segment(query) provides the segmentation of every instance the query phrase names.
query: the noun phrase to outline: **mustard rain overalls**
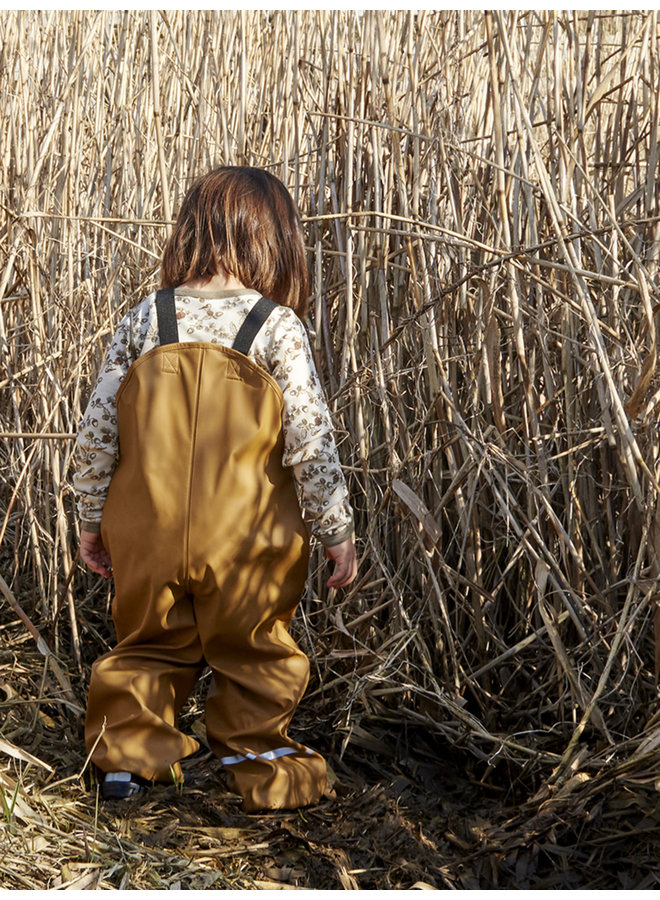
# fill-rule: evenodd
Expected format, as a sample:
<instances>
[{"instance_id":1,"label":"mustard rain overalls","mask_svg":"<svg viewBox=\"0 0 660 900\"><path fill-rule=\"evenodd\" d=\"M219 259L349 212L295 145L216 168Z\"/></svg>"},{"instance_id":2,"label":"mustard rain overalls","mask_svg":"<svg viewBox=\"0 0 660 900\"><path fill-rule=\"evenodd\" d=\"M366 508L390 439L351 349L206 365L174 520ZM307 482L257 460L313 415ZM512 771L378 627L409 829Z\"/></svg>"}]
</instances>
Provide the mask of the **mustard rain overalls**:
<instances>
[{"instance_id":1,"label":"mustard rain overalls","mask_svg":"<svg viewBox=\"0 0 660 900\"><path fill-rule=\"evenodd\" d=\"M149 779L169 781L180 772L178 760L198 750L197 741L177 730L177 715L207 663L214 679L205 704L208 743L228 768L233 788L243 796L245 809L294 808L318 801L327 785L324 758L287 737L287 727L307 685L309 662L287 631L307 578L309 545L290 470L283 468L282 393L272 376L246 357L253 340L276 303L262 297L249 312L231 349L211 342L179 343L173 289L156 294L160 344L134 361L117 394L120 456L103 511L101 535L112 560L115 582L113 616L119 644L93 665L86 723L86 743L101 771L128 771Z\"/></svg>"}]
</instances>

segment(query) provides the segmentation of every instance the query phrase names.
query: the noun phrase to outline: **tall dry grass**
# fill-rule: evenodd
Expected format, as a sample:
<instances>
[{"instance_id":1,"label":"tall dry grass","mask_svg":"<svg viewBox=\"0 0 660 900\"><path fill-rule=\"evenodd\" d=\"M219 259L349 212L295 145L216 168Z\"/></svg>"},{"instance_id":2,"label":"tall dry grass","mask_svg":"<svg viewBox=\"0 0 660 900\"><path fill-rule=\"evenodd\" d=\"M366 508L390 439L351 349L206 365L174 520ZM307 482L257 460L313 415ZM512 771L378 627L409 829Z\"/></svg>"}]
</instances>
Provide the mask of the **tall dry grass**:
<instances>
[{"instance_id":1,"label":"tall dry grass","mask_svg":"<svg viewBox=\"0 0 660 900\"><path fill-rule=\"evenodd\" d=\"M89 663L111 641L107 587L85 574L75 561L77 528L71 484L72 438L109 338L122 314L157 284L159 247L190 178L218 162L267 166L289 185L306 219L313 298L310 324L356 512L361 574L353 589L329 598L320 550L296 630L312 661L311 703L345 740L368 741L368 721L421 724L476 755L486 774L499 767L541 792L582 789L597 772L647 783L660 774L655 620L659 571L657 314L660 229L658 202L659 31L656 13L541 12L37 12L0 16L0 190L1 490L0 553L6 600L38 630L54 669L44 696L61 695L75 716Z\"/></svg>"}]
</instances>

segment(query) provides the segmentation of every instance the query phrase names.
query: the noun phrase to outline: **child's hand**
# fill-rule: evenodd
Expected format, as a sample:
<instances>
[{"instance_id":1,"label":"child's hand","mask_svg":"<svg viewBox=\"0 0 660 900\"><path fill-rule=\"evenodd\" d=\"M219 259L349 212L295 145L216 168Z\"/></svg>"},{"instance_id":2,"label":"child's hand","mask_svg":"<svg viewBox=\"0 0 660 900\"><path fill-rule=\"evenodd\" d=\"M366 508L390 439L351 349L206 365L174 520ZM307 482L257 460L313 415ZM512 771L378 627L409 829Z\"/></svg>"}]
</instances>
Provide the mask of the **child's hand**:
<instances>
[{"instance_id":1,"label":"child's hand","mask_svg":"<svg viewBox=\"0 0 660 900\"><path fill-rule=\"evenodd\" d=\"M103 544L101 536L99 533L82 530L80 540L80 556L84 563L94 572L101 575L105 578L109 578L111 574L111 569L112 563L109 555Z\"/></svg>"},{"instance_id":2,"label":"child's hand","mask_svg":"<svg viewBox=\"0 0 660 900\"><path fill-rule=\"evenodd\" d=\"M342 542L333 546L325 547L326 556L335 563L335 568L334 572L327 582L328 588L335 588L344 587L351 583L355 578L357 574L357 566L355 546L352 537Z\"/></svg>"}]
</instances>

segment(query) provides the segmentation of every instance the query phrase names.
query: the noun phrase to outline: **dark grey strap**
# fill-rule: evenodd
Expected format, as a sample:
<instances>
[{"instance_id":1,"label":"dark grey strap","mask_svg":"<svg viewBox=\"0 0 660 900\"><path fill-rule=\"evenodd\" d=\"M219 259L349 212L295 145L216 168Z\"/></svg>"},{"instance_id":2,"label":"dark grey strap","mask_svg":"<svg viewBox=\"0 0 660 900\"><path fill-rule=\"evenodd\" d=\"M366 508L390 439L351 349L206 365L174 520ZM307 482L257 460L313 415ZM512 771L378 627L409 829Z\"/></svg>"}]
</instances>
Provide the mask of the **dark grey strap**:
<instances>
[{"instance_id":1,"label":"dark grey strap","mask_svg":"<svg viewBox=\"0 0 660 900\"><path fill-rule=\"evenodd\" d=\"M178 343L179 339L174 296L174 288L160 289L156 295L156 306L158 323L159 339L160 346L173 343Z\"/></svg>"},{"instance_id":2,"label":"dark grey strap","mask_svg":"<svg viewBox=\"0 0 660 900\"><path fill-rule=\"evenodd\" d=\"M267 298L261 297L250 310L239 330L232 346L233 349L247 355L257 334L272 311L278 304Z\"/></svg>"}]
</instances>

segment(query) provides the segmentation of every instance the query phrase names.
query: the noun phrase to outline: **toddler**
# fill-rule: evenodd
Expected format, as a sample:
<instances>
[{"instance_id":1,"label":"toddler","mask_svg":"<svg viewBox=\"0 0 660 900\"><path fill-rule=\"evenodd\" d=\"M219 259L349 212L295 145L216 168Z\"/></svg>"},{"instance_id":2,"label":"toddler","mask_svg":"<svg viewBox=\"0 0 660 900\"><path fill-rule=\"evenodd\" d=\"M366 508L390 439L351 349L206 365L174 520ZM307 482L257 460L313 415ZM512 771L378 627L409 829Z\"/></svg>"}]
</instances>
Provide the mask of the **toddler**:
<instances>
[{"instance_id":1,"label":"toddler","mask_svg":"<svg viewBox=\"0 0 660 900\"><path fill-rule=\"evenodd\" d=\"M308 523L336 566L327 586L346 587L357 575L352 513L326 407L304 327L308 283L302 231L296 207L282 183L267 171L246 167L221 167L200 178L188 191L163 254L160 291L147 297L123 319L114 337L80 427L75 485L81 520L81 558L94 571L115 581L113 612L118 644L93 665L86 722L86 741L94 763L104 772L103 797L129 797L153 781L180 779L179 760L199 749L196 740L177 729L177 714L207 664L213 673L205 713L208 742L227 770L247 809L294 808L316 802L326 789L326 763L319 754L289 738L286 730L308 682L309 662L287 631L306 581L309 553Z\"/></svg>"}]
</instances>

